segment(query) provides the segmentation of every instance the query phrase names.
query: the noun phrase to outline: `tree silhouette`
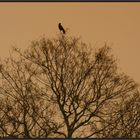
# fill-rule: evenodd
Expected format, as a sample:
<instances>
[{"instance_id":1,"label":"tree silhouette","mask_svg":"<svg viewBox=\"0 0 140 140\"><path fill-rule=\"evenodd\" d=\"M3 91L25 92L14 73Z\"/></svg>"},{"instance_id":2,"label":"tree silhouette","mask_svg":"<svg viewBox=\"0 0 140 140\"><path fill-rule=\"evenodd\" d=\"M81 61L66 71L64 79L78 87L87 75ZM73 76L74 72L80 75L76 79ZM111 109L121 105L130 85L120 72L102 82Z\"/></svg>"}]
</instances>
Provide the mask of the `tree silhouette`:
<instances>
[{"instance_id":1,"label":"tree silhouette","mask_svg":"<svg viewBox=\"0 0 140 140\"><path fill-rule=\"evenodd\" d=\"M110 112L110 116L109 114L108 118L105 123L112 123L111 125L102 132L101 131L100 137L111 138L119 138L117 137L124 138L139 138L140 136L140 102L140 96L138 92L134 93L136 94L131 95L131 97L128 97L124 99L123 100L121 103L115 103L114 106L113 105Z\"/></svg>"},{"instance_id":2,"label":"tree silhouette","mask_svg":"<svg viewBox=\"0 0 140 140\"><path fill-rule=\"evenodd\" d=\"M117 67L115 58L110 53L111 48L106 45L95 52L89 50L87 45L76 38L68 37L64 37L63 35L59 35L56 39L47 39L43 38L38 41L33 41L31 47L24 52L17 51L23 58L29 61L34 64L38 68L38 72L35 76L44 87L48 91L41 96L46 97L50 102L50 106L53 105L53 109L56 113L54 118L55 122L59 122L59 126L63 127L57 131L57 134L60 134L60 137L72 138L81 137L87 138L96 137L101 137L104 131L111 127L113 122L111 123L107 123L107 119L110 114L110 110L108 108L113 106L114 102L120 103L120 99L124 96L131 95L135 93L137 85L134 81L124 74L118 73L117 71Z\"/></svg>"},{"instance_id":3,"label":"tree silhouette","mask_svg":"<svg viewBox=\"0 0 140 140\"><path fill-rule=\"evenodd\" d=\"M38 84L37 81L34 76L37 74L37 70L38 68L33 65L33 63L25 61L24 59L20 58L17 60L13 59L13 57L9 57L1 66L1 77L2 83L0 87L1 94L0 105L0 137L5 138L5 137L14 138L44 138L51 137L52 133L54 138L57 131L61 126L57 125L59 124L53 120L53 115L54 117L55 113L50 107L46 98L44 99L42 95L43 95L44 92L42 88L41 84Z\"/></svg>"}]
</instances>

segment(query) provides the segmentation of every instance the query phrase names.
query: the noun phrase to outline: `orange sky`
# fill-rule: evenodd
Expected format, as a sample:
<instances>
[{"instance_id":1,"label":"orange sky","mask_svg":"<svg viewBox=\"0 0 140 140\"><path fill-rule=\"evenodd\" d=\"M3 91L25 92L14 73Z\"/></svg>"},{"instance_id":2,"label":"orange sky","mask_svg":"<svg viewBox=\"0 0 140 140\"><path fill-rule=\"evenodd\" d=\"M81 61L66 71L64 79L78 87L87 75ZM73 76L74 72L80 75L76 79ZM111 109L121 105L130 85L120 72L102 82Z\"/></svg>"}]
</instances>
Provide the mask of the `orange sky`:
<instances>
[{"instance_id":1,"label":"orange sky","mask_svg":"<svg viewBox=\"0 0 140 140\"><path fill-rule=\"evenodd\" d=\"M140 62L139 64L140 56L139 54L140 50L140 3L124 2L126 3L118 2L104 2L106 3L100 2L101 3L93 2L81 2L77 3L67 2L68 3L61 2L57 2L49 3L51 2L33 3L20 3L16 2L10 3L2 3L1 1L0 6L0 53L1 59L8 55L9 51L12 45L16 45L18 47L23 48L27 47L32 40L37 39L44 35L48 37L55 37L59 31L57 25L60 21L64 27L69 29L69 35L79 36L88 44L90 43L94 48L95 44L99 47L105 42L109 44L113 44L113 54L119 59L118 63L122 71L129 75L136 81L140 83L140 78L139 74L140 68Z\"/></svg>"}]
</instances>

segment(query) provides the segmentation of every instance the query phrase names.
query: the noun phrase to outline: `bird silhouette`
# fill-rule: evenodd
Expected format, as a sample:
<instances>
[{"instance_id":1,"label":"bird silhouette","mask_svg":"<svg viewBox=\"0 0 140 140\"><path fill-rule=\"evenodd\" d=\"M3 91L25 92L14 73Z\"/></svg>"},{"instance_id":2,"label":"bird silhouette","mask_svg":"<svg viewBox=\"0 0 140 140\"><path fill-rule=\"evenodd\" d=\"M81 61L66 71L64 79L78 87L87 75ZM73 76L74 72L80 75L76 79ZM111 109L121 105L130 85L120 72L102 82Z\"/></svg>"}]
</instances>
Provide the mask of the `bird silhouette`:
<instances>
[{"instance_id":1,"label":"bird silhouette","mask_svg":"<svg viewBox=\"0 0 140 140\"><path fill-rule=\"evenodd\" d=\"M58 27L61 33L62 30L63 34L65 34L65 31L62 25L61 24L60 22L58 25Z\"/></svg>"}]
</instances>

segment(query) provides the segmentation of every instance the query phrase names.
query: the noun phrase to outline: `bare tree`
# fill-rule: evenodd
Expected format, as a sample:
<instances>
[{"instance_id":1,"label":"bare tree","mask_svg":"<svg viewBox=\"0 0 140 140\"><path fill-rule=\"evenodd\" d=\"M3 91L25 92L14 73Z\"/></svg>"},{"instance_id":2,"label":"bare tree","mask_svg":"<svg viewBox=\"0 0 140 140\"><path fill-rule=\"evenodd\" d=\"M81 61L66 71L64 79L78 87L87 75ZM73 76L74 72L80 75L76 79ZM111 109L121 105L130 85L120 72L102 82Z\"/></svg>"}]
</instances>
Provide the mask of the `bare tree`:
<instances>
[{"instance_id":1,"label":"bare tree","mask_svg":"<svg viewBox=\"0 0 140 140\"><path fill-rule=\"evenodd\" d=\"M33 65L33 63L25 61L25 59L21 58L20 56L18 60L17 60L12 57L10 57L2 64L1 65L1 71L0 69L1 77L1 84L0 88L1 94L1 98L0 103L1 101L0 110L0 137L4 138L5 137L27 138L44 138L51 137L52 133L54 137L56 131L61 127L57 122L56 123L53 119L54 114L55 116L55 112L50 107L50 103L47 102L47 98L43 98L44 91L42 85L37 83L37 81L34 77L37 73L38 72L38 68Z\"/></svg>"},{"instance_id":2,"label":"bare tree","mask_svg":"<svg viewBox=\"0 0 140 140\"><path fill-rule=\"evenodd\" d=\"M55 120L59 122L64 128L57 132L61 134L61 137L64 136L68 138L75 137L82 137L86 138L95 137L112 124L107 124L103 126L102 123L106 121L107 116L109 115L107 112L108 108L106 107L118 101L123 96L129 94L133 94L137 86L135 82L127 76L123 74L117 72L117 67L115 58L110 53L110 48L106 44L95 52L85 44L79 41L79 39L61 35L54 39L47 39L43 38L38 41L33 41L31 47L24 52L17 50L17 51L23 58L28 60L38 67L39 74L36 74L36 78L41 82L48 91L43 96L48 98L53 105L55 105L55 109L57 112Z\"/></svg>"},{"instance_id":3,"label":"bare tree","mask_svg":"<svg viewBox=\"0 0 140 140\"><path fill-rule=\"evenodd\" d=\"M119 103L121 104L115 103L112 107L110 113L110 114L106 120L105 124L112 124L99 134L101 136L99 137L112 138L140 138L140 96L139 92L136 92L136 93L128 97L123 99L124 100Z\"/></svg>"}]
</instances>

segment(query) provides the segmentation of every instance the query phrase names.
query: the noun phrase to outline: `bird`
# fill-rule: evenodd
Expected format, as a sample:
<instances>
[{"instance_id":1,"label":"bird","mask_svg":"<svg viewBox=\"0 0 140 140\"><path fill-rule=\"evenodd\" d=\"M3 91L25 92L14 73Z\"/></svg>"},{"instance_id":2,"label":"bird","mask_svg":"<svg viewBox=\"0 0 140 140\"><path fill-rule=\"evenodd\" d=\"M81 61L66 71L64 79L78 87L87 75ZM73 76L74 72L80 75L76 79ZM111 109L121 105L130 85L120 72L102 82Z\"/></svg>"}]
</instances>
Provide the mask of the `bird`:
<instances>
[{"instance_id":1,"label":"bird","mask_svg":"<svg viewBox=\"0 0 140 140\"><path fill-rule=\"evenodd\" d=\"M60 22L58 25L58 27L61 33L62 30L63 34L65 34L65 31L62 25L61 24Z\"/></svg>"}]
</instances>

